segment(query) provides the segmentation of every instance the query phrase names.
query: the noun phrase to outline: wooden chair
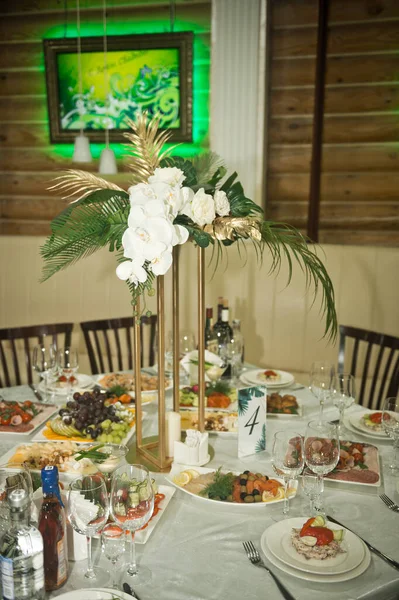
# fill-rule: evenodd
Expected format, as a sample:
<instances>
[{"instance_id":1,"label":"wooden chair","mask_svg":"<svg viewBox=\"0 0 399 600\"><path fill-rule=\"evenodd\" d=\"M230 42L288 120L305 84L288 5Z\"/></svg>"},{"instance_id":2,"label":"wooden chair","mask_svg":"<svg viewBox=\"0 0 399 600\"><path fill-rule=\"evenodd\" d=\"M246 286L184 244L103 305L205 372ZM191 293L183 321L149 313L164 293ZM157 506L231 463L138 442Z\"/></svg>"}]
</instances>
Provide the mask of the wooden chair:
<instances>
[{"instance_id":1,"label":"wooden chair","mask_svg":"<svg viewBox=\"0 0 399 600\"><path fill-rule=\"evenodd\" d=\"M360 382L360 391L357 389L357 401L364 406L374 410L381 409L385 399L389 397L396 397L399 390L399 338L349 326L341 325L338 362L338 372L351 372ZM353 346L350 351L349 342ZM346 366L350 363L350 367Z\"/></svg>"},{"instance_id":2,"label":"wooden chair","mask_svg":"<svg viewBox=\"0 0 399 600\"><path fill-rule=\"evenodd\" d=\"M30 342L34 340L34 345L43 344L45 336L51 336L52 342L58 347L69 347L71 344L71 339L73 323L62 323L58 324L50 324L9 328L0 329L0 387L16 385L20 385L24 383L33 384L33 378L31 356L31 346ZM25 363L26 373L26 379L21 376L21 362Z\"/></svg>"},{"instance_id":3,"label":"wooden chair","mask_svg":"<svg viewBox=\"0 0 399 600\"><path fill-rule=\"evenodd\" d=\"M133 347L132 342L133 330L133 317L110 319L84 322L80 323L84 336L90 362L92 374L133 369ZM152 366L155 361L155 340L157 319L156 315L141 317L140 325L143 342L141 348L141 366Z\"/></svg>"}]
</instances>

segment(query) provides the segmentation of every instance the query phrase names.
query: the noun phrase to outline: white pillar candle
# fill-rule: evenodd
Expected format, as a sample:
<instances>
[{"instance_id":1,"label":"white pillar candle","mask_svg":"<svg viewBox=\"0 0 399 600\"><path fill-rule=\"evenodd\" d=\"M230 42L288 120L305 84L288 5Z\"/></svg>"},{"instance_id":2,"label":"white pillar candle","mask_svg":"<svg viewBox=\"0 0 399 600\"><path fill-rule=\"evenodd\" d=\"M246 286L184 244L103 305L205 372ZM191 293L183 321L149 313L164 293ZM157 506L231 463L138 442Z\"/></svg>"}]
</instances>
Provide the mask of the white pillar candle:
<instances>
[{"instance_id":1,"label":"white pillar candle","mask_svg":"<svg viewBox=\"0 0 399 600\"><path fill-rule=\"evenodd\" d=\"M169 458L174 456L174 441L180 441L181 437L181 418L180 414L176 412L171 411L166 413L166 454Z\"/></svg>"}]
</instances>

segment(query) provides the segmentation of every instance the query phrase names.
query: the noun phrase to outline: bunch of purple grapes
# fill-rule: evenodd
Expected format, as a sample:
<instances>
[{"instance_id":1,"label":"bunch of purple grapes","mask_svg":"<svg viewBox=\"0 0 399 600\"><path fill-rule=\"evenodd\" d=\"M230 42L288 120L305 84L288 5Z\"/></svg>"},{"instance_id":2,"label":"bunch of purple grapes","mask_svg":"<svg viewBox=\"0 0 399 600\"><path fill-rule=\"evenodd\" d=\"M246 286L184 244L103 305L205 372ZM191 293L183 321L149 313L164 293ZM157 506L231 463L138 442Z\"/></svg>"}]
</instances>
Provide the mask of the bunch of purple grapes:
<instances>
[{"instance_id":1,"label":"bunch of purple grapes","mask_svg":"<svg viewBox=\"0 0 399 600\"><path fill-rule=\"evenodd\" d=\"M73 400L68 402L65 408L60 409L59 414L66 425L72 425L79 431L83 431L93 439L96 439L103 431L102 423L105 421L117 423L123 420L116 415L116 410L113 405L105 406L105 401L108 396L97 387L91 392L85 392L82 394L75 392L73 396Z\"/></svg>"}]
</instances>

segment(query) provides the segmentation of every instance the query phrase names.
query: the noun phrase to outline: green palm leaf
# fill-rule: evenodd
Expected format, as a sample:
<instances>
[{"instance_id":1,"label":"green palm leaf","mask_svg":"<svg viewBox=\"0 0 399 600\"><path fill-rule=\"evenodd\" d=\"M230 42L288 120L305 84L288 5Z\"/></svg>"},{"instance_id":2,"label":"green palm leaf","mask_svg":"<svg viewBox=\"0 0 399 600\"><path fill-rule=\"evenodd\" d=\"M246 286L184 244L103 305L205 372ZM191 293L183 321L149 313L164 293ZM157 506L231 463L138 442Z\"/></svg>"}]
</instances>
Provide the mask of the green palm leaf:
<instances>
[{"instance_id":1,"label":"green palm leaf","mask_svg":"<svg viewBox=\"0 0 399 600\"><path fill-rule=\"evenodd\" d=\"M265 450L266 448L266 424L264 423L262 427L262 431L260 439L257 442L255 446L255 452L257 453Z\"/></svg>"},{"instance_id":2,"label":"green palm leaf","mask_svg":"<svg viewBox=\"0 0 399 600\"><path fill-rule=\"evenodd\" d=\"M238 397L238 411L239 417L243 415L247 412L250 399L251 399L251 388L245 388L247 389L243 389L239 390Z\"/></svg>"}]
</instances>

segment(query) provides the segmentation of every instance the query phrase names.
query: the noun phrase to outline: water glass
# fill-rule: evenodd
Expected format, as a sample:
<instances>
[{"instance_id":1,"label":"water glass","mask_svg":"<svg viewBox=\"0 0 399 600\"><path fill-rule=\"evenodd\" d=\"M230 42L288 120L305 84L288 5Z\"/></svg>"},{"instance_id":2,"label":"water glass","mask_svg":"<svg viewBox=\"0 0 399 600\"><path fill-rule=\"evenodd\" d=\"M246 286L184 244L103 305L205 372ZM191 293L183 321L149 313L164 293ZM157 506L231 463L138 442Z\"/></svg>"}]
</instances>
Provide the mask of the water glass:
<instances>
[{"instance_id":1,"label":"water glass","mask_svg":"<svg viewBox=\"0 0 399 600\"><path fill-rule=\"evenodd\" d=\"M317 361L312 363L310 373L309 387L314 396L316 397L320 404L320 409L319 418L322 422L323 414L323 408L333 384L335 373L335 368L331 363L322 361Z\"/></svg>"},{"instance_id":2,"label":"water glass","mask_svg":"<svg viewBox=\"0 0 399 600\"><path fill-rule=\"evenodd\" d=\"M112 567L112 587L118 590L118 586L116 572L116 564L123 554L125 550L125 539L126 535L124 530L117 525L110 523L104 527L101 534L102 546L103 552L107 559L111 561Z\"/></svg>"},{"instance_id":3,"label":"water glass","mask_svg":"<svg viewBox=\"0 0 399 600\"><path fill-rule=\"evenodd\" d=\"M339 423L338 428L340 437L344 436L345 427L343 422L345 409L349 408L355 402L355 379L351 374L345 373L340 373L335 376L331 391L331 395L334 405L338 408L340 417L339 418Z\"/></svg>"},{"instance_id":4,"label":"water glass","mask_svg":"<svg viewBox=\"0 0 399 600\"><path fill-rule=\"evenodd\" d=\"M154 505L154 493L149 472L145 466L137 464L123 466L116 470L113 475L110 500L111 513L114 520L123 530L131 532L130 557L129 566L122 578L122 583L126 582L132 587L147 583L152 577L151 571L146 567L141 566L138 570L136 559L134 533L148 523L153 513Z\"/></svg>"},{"instance_id":5,"label":"water glass","mask_svg":"<svg viewBox=\"0 0 399 600\"><path fill-rule=\"evenodd\" d=\"M34 371L38 373L44 384L44 398L48 401L48 385L50 376L54 373L56 365L56 348L54 344L47 346L44 343L33 348L32 363L32 367Z\"/></svg>"},{"instance_id":6,"label":"water glass","mask_svg":"<svg viewBox=\"0 0 399 600\"><path fill-rule=\"evenodd\" d=\"M233 385L238 385L238 380L242 367L242 361L243 339L239 333L230 339L226 340L219 347L219 355L231 368L231 379Z\"/></svg>"},{"instance_id":7,"label":"water glass","mask_svg":"<svg viewBox=\"0 0 399 600\"><path fill-rule=\"evenodd\" d=\"M101 474L95 474L77 479L70 483L68 497L68 518L74 530L81 534L86 536L87 542L87 553L88 557L87 566L87 570L83 573L74 572L73 584L76 589L84 587L102 587L109 579L109 572L97 567L94 567L92 557L92 537L101 531L107 521L109 514L109 503L105 480Z\"/></svg>"},{"instance_id":8,"label":"water glass","mask_svg":"<svg viewBox=\"0 0 399 600\"><path fill-rule=\"evenodd\" d=\"M395 474L399 471L399 399L394 397L389 397L384 401L381 422L382 426L386 434L393 439L393 452L390 467Z\"/></svg>"},{"instance_id":9,"label":"water glass","mask_svg":"<svg viewBox=\"0 0 399 600\"><path fill-rule=\"evenodd\" d=\"M282 477L284 481L284 497L283 514L287 515L289 511L288 484L290 480L295 479L301 474L304 466L304 452L303 439L301 435L297 433L282 431L277 431L274 436L272 450L272 466L277 475Z\"/></svg>"},{"instance_id":10,"label":"water glass","mask_svg":"<svg viewBox=\"0 0 399 600\"><path fill-rule=\"evenodd\" d=\"M309 498L309 516L316 516L323 513L323 508L321 502L321 494L323 493L324 485L323 479L319 479L315 473L308 468L305 468L303 472L301 477L302 489L303 493Z\"/></svg>"},{"instance_id":11,"label":"water glass","mask_svg":"<svg viewBox=\"0 0 399 600\"><path fill-rule=\"evenodd\" d=\"M59 374L64 376L66 378L67 386L67 400L71 400L72 396L72 379L75 373L77 372L79 364L78 355L78 351L73 348L65 348L57 351L56 358L56 362Z\"/></svg>"},{"instance_id":12,"label":"water glass","mask_svg":"<svg viewBox=\"0 0 399 600\"><path fill-rule=\"evenodd\" d=\"M334 470L338 463L340 455L340 449L338 429L337 425L321 420L309 422L306 430L304 446L305 448L305 458L307 466L317 475L319 488L321 491L323 484L323 476Z\"/></svg>"}]
</instances>

